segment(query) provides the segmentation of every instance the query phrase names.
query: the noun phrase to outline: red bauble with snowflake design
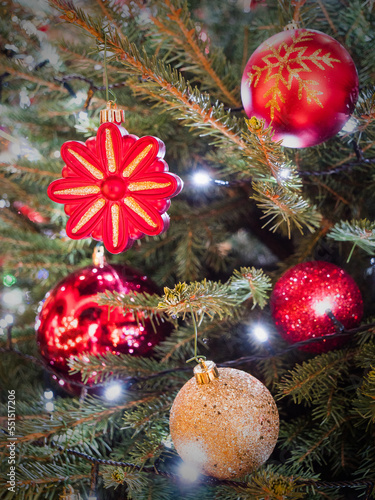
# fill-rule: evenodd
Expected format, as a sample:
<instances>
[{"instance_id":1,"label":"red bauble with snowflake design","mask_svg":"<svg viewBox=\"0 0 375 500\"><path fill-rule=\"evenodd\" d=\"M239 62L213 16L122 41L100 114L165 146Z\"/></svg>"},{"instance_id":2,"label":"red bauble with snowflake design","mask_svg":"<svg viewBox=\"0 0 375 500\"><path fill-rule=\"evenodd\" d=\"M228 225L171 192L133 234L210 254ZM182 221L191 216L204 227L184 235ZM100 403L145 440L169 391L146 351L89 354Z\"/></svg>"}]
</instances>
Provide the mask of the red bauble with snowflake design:
<instances>
[{"instance_id":1,"label":"red bauble with snowflake design","mask_svg":"<svg viewBox=\"0 0 375 500\"><path fill-rule=\"evenodd\" d=\"M328 308L336 318L347 330L356 327L359 323L363 314L363 302L359 288L351 276L341 268L333 264L320 261L300 263L288 270L276 283L270 299L271 311L277 328L282 337L291 344L336 333L335 325L325 312ZM301 347L310 352L325 352L340 345L345 341L341 338L331 339L327 338Z\"/></svg>"},{"instance_id":2,"label":"red bauble with snowflake design","mask_svg":"<svg viewBox=\"0 0 375 500\"><path fill-rule=\"evenodd\" d=\"M243 74L241 91L242 99L246 114L250 117L254 116L265 121L266 126L271 125L275 133L273 139L277 141L282 140L282 146L300 148L316 145L332 137L340 131L353 112L358 96L358 77L356 68L352 59L344 47L331 37L319 31L303 29L292 29L274 35L261 44L249 59Z\"/></svg>"},{"instance_id":3,"label":"red bauble with snowflake design","mask_svg":"<svg viewBox=\"0 0 375 500\"><path fill-rule=\"evenodd\" d=\"M160 139L150 136L140 138L130 134L116 123L107 122L100 125L96 137L89 138L85 143L74 141L65 142L61 149L61 155L66 164L63 170L63 178L52 182L48 189L48 195L53 201L65 204L65 212L70 216L66 228L67 235L74 240L90 237L103 242L105 247L111 252L117 254L130 247L134 241L146 235L154 236L169 228L169 218L166 212L170 205L170 199L181 191L183 184L179 177L169 172L167 163L163 160L165 152L165 145Z\"/></svg>"}]
</instances>

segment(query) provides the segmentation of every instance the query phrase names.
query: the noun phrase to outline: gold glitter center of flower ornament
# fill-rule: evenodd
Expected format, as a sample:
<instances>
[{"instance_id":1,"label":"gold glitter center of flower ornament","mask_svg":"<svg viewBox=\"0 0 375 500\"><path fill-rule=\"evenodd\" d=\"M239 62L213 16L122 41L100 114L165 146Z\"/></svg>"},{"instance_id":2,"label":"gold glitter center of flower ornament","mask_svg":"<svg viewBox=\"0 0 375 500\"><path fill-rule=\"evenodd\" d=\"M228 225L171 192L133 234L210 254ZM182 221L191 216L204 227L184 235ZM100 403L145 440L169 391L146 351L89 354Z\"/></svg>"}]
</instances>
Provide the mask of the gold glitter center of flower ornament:
<instances>
[{"instance_id":1,"label":"gold glitter center of flower ornament","mask_svg":"<svg viewBox=\"0 0 375 500\"><path fill-rule=\"evenodd\" d=\"M74 195L83 196L85 195L96 194L100 192L100 188L98 186L92 185L94 186L86 186L70 188L62 190L57 191L56 190L54 194L59 195Z\"/></svg>"},{"instance_id":2,"label":"gold glitter center of flower ornament","mask_svg":"<svg viewBox=\"0 0 375 500\"><path fill-rule=\"evenodd\" d=\"M117 168L114 151L112 139L110 130L106 128L106 131L105 146L109 172L110 171L112 173L116 172Z\"/></svg>"},{"instance_id":3,"label":"gold glitter center of flower ornament","mask_svg":"<svg viewBox=\"0 0 375 500\"><path fill-rule=\"evenodd\" d=\"M78 160L80 164L88 170L95 178L99 179L103 179L104 177L103 173L95 167L89 162L84 158L72 149L68 149L68 151L72 156Z\"/></svg>"},{"instance_id":4,"label":"gold glitter center of flower ornament","mask_svg":"<svg viewBox=\"0 0 375 500\"><path fill-rule=\"evenodd\" d=\"M123 172L123 176L126 177L130 177L131 175L142 160L147 156L148 152L152 149L153 146L154 145L150 144L142 150L141 153L138 154L136 158L134 158L130 164L126 166L126 167Z\"/></svg>"},{"instance_id":5,"label":"gold glitter center of flower ornament","mask_svg":"<svg viewBox=\"0 0 375 500\"><path fill-rule=\"evenodd\" d=\"M104 206L106 202L104 198L99 198L87 211L81 218L77 224L72 230L72 233L76 233L100 211Z\"/></svg>"},{"instance_id":6,"label":"gold glitter center of flower ornament","mask_svg":"<svg viewBox=\"0 0 375 500\"><path fill-rule=\"evenodd\" d=\"M112 228L113 236L113 246L116 247L118 246L119 236L119 207L117 204L113 204L111 207Z\"/></svg>"},{"instance_id":7,"label":"gold glitter center of flower ornament","mask_svg":"<svg viewBox=\"0 0 375 500\"><path fill-rule=\"evenodd\" d=\"M323 48L317 49L312 55L304 55L309 46L304 46L296 47L299 43L313 40L315 33L307 33L303 32L297 35L292 33L292 44L281 43L277 49L270 44L263 50L272 52L261 59L266 64L262 67L254 65L248 74L250 87L253 82L255 88L258 84L263 74L265 73L264 84L273 80L273 85L264 93L263 98L270 97L265 107L270 107L270 112L271 120L274 120L275 110L280 111L280 102L285 104L285 96L280 88L282 84L290 92L294 78L298 83L298 99L301 100L303 95L303 91L305 91L306 100L309 105L314 101L317 105L324 108L318 96L325 94L320 90L312 87L319 86L319 82L301 77L300 72L311 73L309 62L323 71L325 70L324 64L330 68L334 67L332 63L341 61L330 56L330 52L321 55ZM287 70L287 77L284 76L284 70ZM285 52L282 57L281 53L284 50ZM294 57L291 54L296 53Z\"/></svg>"},{"instance_id":8,"label":"gold glitter center of flower ornament","mask_svg":"<svg viewBox=\"0 0 375 500\"><path fill-rule=\"evenodd\" d=\"M142 208L136 201L133 197L128 197L124 199L124 204L132 210L148 224L152 227L157 227L157 225L147 213Z\"/></svg>"},{"instance_id":9,"label":"gold glitter center of flower ornament","mask_svg":"<svg viewBox=\"0 0 375 500\"><path fill-rule=\"evenodd\" d=\"M171 182L164 183L160 183L149 181L144 181L142 182L133 182L128 185L128 190L133 192L138 191L148 190L155 189L159 189L164 188L170 186Z\"/></svg>"}]
</instances>

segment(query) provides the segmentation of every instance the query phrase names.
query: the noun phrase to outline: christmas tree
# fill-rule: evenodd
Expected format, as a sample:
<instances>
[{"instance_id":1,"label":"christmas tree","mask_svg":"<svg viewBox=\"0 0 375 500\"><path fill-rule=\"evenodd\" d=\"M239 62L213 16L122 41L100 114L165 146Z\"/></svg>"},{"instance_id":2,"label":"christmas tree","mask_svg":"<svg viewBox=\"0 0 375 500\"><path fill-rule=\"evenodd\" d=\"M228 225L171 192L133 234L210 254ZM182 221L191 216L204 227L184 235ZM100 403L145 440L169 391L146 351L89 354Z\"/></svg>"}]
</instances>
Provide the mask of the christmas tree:
<instances>
[{"instance_id":1,"label":"christmas tree","mask_svg":"<svg viewBox=\"0 0 375 500\"><path fill-rule=\"evenodd\" d=\"M374 323L375 224L374 220L375 138L375 8L372 0L235 0L221 3L213 0L6 0L1 3L0 272L1 499L149 499L372 499L375 480L375 360Z\"/></svg>"}]
</instances>

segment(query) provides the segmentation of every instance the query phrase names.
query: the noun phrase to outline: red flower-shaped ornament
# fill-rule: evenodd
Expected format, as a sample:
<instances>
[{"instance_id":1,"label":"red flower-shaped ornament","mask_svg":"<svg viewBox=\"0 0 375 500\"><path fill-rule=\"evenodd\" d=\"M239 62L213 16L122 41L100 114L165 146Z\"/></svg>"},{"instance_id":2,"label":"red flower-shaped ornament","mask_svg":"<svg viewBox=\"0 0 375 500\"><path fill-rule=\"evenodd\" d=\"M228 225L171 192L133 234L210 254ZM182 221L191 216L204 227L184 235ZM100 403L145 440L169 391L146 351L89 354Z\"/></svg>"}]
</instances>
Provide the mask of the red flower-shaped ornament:
<instances>
[{"instance_id":1,"label":"red flower-shaped ornament","mask_svg":"<svg viewBox=\"0 0 375 500\"><path fill-rule=\"evenodd\" d=\"M67 235L73 239L82 239L90 236L97 240L103 241L105 247L112 253L119 253L130 247L135 240L147 235L158 235L169 227L169 218L166 212L170 205L170 199L181 191L183 183L178 176L168 172L168 165L163 159L165 152L165 144L157 138L150 136L139 138L114 124L107 122L99 127L96 137L89 138L86 143L71 141L64 143L61 149L61 155L66 165L62 171L63 178L52 182L48 189L48 195L53 201L65 204L65 213L70 216L66 228Z\"/></svg>"}]
</instances>

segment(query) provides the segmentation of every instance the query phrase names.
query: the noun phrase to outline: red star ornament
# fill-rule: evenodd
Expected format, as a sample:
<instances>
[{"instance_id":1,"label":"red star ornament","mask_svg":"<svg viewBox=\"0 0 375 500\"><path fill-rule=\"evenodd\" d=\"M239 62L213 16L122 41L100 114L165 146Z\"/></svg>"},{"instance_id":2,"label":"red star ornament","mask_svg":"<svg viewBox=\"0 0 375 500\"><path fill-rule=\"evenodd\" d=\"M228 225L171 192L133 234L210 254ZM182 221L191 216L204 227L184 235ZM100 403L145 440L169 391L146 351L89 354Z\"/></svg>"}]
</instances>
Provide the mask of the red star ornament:
<instances>
[{"instance_id":1,"label":"red star ornament","mask_svg":"<svg viewBox=\"0 0 375 500\"><path fill-rule=\"evenodd\" d=\"M170 198L178 194L183 186L182 180L175 174L168 172L168 164L163 160L165 153L165 145L160 139L150 136L140 138L130 134L123 128L114 123L107 122L100 125L96 137L89 138L86 142L70 141L64 143L61 149L61 155L66 165L62 171L63 179L59 179L51 183L48 188L48 196L55 202L65 204L65 213L70 216L66 228L66 234L73 239L81 239L90 237L103 242L108 251L117 254L131 247L135 240L141 238L145 235L155 236L166 230L169 225L169 217L166 212L170 205Z\"/></svg>"}]
</instances>

